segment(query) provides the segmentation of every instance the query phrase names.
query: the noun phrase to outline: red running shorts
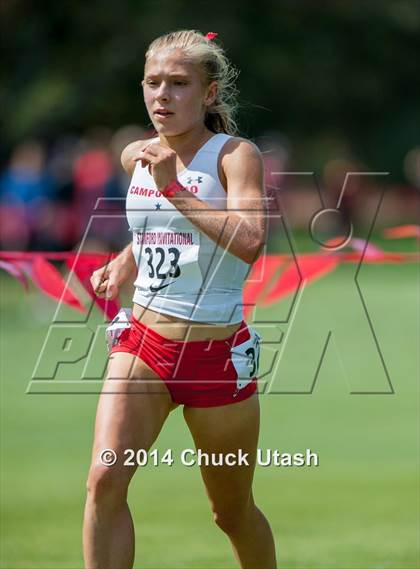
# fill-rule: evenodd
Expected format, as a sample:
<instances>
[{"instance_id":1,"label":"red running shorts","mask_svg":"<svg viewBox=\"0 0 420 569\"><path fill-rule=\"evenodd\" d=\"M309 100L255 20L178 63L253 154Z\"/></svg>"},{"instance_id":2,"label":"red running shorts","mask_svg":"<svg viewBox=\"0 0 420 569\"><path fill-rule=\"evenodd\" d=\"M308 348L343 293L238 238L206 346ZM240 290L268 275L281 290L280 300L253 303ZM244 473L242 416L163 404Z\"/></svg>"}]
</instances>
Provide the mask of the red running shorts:
<instances>
[{"instance_id":1,"label":"red running shorts","mask_svg":"<svg viewBox=\"0 0 420 569\"><path fill-rule=\"evenodd\" d=\"M117 343L111 350L110 354L118 352L127 352L137 356L145 363L164 381L174 402L194 407L207 407L227 405L241 401L251 396L257 389L256 375L258 367L260 336L242 320L239 329L229 338L222 340L198 341L176 341L165 338L152 329L131 316L130 327L122 332Z\"/></svg>"}]
</instances>

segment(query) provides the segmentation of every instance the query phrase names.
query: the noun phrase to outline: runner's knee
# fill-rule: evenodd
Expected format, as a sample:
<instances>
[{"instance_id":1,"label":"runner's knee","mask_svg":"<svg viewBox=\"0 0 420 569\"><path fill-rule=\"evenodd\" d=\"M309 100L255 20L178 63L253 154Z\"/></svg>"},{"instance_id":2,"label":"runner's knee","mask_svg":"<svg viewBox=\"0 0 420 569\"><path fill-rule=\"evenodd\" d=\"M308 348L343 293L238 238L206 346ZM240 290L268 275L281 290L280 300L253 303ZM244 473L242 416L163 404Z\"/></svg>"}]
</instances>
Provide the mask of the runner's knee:
<instances>
[{"instance_id":1,"label":"runner's knee","mask_svg":"<svg viewBox=\"0 0 420 569\"><path fill-rule=\"evenodd\" d=\"M213 517L214 521L219 528L225 533L229 535L234 535L240 531L246 521L247 513L247 508L233 508L227 509L223 508L219 510L215 509L213 512Z\"/></svg>"},{"instance_id":2,"label":"runner's knee","mask_svg":"<svg viewBox=\"0 0 420 569\"><path fill-rule=\"evenodd\" d=\"M123 476L120 469L110 467L100 464L96 464L91 466L86 485L88 494L96 501L110 500L111 501L119 501L126 498L129 481L126 477Z\"/></svg>"}]
</instances>

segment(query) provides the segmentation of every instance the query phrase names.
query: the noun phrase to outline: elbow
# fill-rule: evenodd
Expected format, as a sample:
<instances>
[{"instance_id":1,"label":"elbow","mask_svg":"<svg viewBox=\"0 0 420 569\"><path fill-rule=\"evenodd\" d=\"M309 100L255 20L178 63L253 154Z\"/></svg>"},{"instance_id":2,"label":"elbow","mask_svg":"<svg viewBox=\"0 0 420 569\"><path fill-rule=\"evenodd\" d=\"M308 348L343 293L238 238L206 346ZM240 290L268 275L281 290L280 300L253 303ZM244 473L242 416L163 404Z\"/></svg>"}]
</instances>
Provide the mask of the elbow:
<instances>
[{"instance_id":1,"label":"elbow","mask_svg":"<svg viewBox=\"0 0 420 569\"><path fill-rule=\"evenodd\" d=\"M246 264L252 265L260 256L264 250L266 243L265 239L258 239L248 246L246 250L241 258Z\"/></svg>"}]
</instances>

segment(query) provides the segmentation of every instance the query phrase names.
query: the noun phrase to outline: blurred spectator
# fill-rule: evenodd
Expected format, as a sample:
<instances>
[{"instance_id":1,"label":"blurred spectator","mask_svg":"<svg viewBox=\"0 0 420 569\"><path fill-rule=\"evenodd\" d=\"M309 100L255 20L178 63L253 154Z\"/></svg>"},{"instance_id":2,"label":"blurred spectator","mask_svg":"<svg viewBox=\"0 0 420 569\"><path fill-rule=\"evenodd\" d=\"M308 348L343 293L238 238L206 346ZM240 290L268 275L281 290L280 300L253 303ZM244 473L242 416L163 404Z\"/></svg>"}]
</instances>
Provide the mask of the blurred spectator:
<instances>
[{"instance_id":1,"label":"blurred spectator","mask_svg":"<svg viewBox=\"0 0 420 569\"><path fill-rule=\"evenodd\" d=\"M55 187L45 165L45 149L38 141L27 141L17 146L12 153L9 164L0 179L0 191L1 225L0 238L2 247L7 248L15 244L19 248L24 249L34 245L37 224L39 220L40 208L50 200L54 199L54 193Z\"/></svg>"},{"instance_id":2,"label":"blurred spectator","mask_svg":"<svg viewBox=\"0 0 420 569\"><path fill-rule=\"evenodd\" d=\"M98 198L104 198L106 193L106 187L110 182L113 176L113 170L114 168L108 145L110 136L105 132L107 131L97 130L86 134L85 138L80 141L78 154L73 164L74 203L77 214L79 235L83 233L95 208Z\"/></svg>"},{"instance_id":3,"label":"blurred spectator","mask_svg":"<svg viewBox=\"0 0 420 569\"><path fill-rule=\"evenodd\" d=\"M21 144L16 147L12 154L9 165L0 179L0 203L16 204L29 203L34 206L41 201L54 197L54 187L51 179L45 167L45 152L43 147L38 141L28 141Z\"/></svg>"}]
</instances>

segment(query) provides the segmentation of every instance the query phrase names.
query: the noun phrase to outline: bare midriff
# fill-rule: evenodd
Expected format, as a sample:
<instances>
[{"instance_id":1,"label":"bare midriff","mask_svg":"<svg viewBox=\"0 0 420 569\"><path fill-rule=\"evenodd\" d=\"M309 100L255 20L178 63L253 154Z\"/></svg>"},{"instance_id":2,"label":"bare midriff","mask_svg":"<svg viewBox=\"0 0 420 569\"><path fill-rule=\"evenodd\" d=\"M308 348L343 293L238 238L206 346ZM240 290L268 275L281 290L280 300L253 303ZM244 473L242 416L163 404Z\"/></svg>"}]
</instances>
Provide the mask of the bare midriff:
<instances>
[{"instance_id":1,"label":"bare midriff","mask_svg":"<svg viewBox=\"0 0 420 569\"><path fill-rule=\"evenodd\" d=\"M133 308L133 316L143 324L151 328L163 337L177 341L198 341L214 339L215 340L222 340L231 336L240 327L240 323L225 325L213 325L182 319L155 311L144 307L134 303Z\"/></svg>"}]
</instances>

